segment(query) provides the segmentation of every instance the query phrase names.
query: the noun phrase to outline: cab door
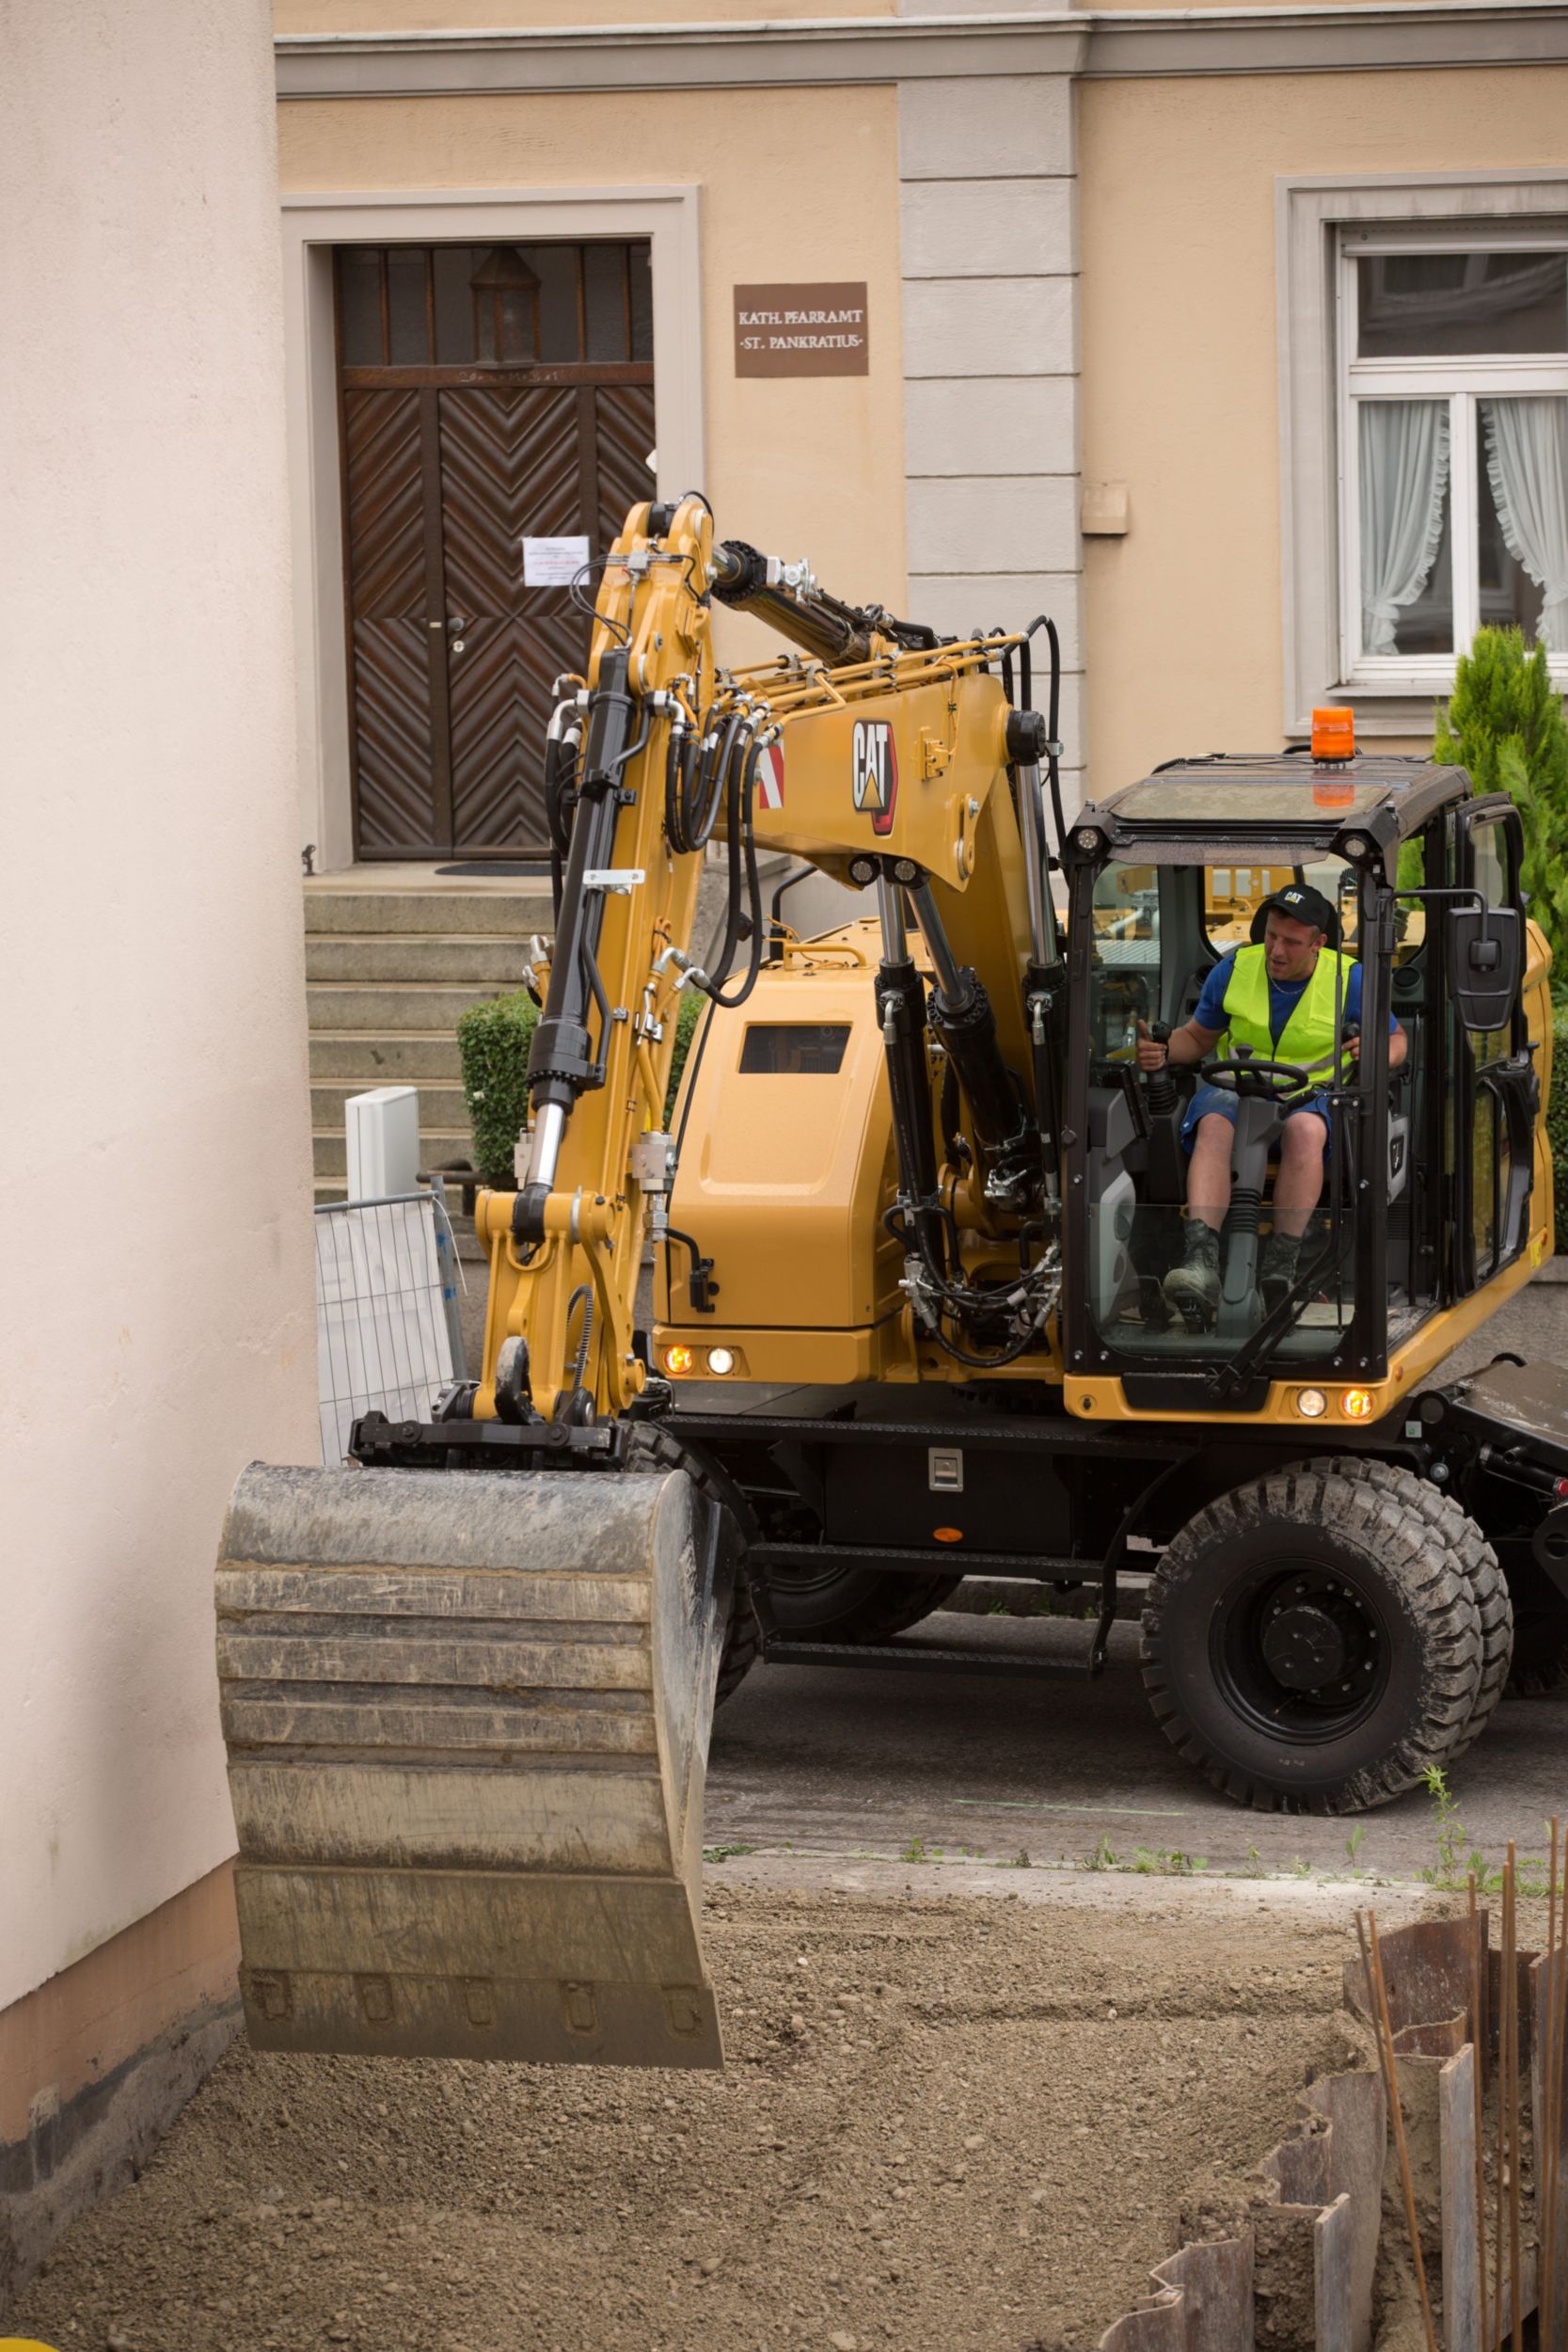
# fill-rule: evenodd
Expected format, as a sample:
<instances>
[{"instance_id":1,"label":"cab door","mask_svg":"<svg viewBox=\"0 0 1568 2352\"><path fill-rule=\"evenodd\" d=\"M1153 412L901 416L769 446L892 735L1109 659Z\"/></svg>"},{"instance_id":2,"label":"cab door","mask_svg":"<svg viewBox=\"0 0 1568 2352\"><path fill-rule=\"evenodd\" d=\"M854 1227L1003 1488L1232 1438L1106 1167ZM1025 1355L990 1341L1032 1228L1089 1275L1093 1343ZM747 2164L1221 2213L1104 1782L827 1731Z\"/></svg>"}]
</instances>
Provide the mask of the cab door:
<instances>
[{"instance_id":1,"label":"cab door","mask_svg":"<svg viewBox=\"0 0 1568 2352\"><path fill-rule=\"evenodd\" d=\"M1454 1183L1452 1278L1456 1296L1476 1291L1520 1253L1527 1238L1533 1168L1533 1130L1538 1087L1521 1004L1516 999L1506 1025L1494 1032L1465 1026L1457 1011L1449 1014L1456 1125L1451 1156ZM1479 891L1490 905L1522 912L1519 882L1523 848L1520 817L1511 802L1497 795L1460 811L1457 880L1463 887Z\"/></svg>"}]
</instances>

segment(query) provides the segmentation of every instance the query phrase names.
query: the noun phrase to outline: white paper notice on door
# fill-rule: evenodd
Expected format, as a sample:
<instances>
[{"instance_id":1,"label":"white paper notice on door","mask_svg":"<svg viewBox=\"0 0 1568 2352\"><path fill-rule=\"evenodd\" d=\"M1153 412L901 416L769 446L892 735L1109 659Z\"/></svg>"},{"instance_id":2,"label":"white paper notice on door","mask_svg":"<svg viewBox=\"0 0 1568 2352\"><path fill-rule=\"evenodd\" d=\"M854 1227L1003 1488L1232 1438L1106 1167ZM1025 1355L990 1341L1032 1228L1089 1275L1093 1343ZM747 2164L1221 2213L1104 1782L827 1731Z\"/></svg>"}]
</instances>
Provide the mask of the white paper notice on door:
<instances>
[{"instance_id":1,"label":"white paper notice on door","mask_svg":"<svg viewBox=\"0 0 1568 2352\"><path fill-rule=\"evenodd\" d=\"M530 587L569 587L590 560L590 543L587 535L572 536L523 537L524 584Z\"/></svg>"}]
</instances>

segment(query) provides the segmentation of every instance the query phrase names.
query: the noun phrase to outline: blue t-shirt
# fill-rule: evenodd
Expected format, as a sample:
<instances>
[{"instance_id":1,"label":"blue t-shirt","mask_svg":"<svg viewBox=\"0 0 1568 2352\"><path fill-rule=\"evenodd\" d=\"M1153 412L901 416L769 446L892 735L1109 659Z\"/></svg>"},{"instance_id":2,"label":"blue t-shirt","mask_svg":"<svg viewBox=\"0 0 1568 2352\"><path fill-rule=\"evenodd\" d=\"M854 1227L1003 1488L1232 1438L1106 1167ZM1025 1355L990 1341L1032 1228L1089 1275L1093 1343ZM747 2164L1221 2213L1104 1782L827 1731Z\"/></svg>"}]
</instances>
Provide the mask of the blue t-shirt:
<instances>
[{"instance_id":1,"label":"blue t-shirt","mask_svg":"<svg viewBox=\"0 0 1568 2352\"><path fill-rule=\"evenodd\" d=\"M1233 950L1212 967L1203 987L1193 1019L1203 1029L1220 1033L1229 1026L1224 1002L1233 971L1237 950ZM1270 978L1269 985L1271 1034L1276 1046L1308 983L1307 978L1296 983L1280 984ZM1358 1023L1360 1018L1363 972L1359 961L1352 964L1345 993L1343 1022ZM1390 1014L1389 1025L1390 1034L1397 1032L1398 1021Z\"/></svg>"}]
</instances>

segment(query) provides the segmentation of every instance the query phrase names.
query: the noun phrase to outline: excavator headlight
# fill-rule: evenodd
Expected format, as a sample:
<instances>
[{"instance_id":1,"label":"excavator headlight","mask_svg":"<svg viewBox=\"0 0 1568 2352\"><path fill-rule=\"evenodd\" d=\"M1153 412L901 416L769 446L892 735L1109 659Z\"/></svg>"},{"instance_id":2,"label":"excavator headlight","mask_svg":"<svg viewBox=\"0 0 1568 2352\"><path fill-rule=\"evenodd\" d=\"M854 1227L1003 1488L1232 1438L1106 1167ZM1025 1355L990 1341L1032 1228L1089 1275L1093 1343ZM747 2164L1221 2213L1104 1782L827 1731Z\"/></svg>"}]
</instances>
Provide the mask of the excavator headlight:
<instances>
[{"instance_id":1,"label":"excavator headlight","mask_svg":"<svg viewBox=\"0 0 1568 2352\"><path fill-rule=\"evenodd\" d=\"M667 1346L664 1352L664 1362L666 1371L675 1376L687 1375L692 1371L694 1360L693 1350L683 1343Z\"/></svg>"},{"instance_id":2,"label":"excavator headlight","mask_svg":"<svg viewBox=\"0 0 1568 2352\"><path fill-rule=\"evenodd\" d=\"M1297 1391L1295 1402L1296 1409L1302 1416L1310 1419L1322 1418L1327 1410L1327 1399L1324 1391L1318 1388L1306 1388Z\"/></svg>"},{"instance_id":3,"label":"excavator headlight","mask_svg":"<svg viewBox=\"0 0 1568 2352\"><path fill-rule=\"evenodd\" d=\"M725 1377L735 1370L736 1357L732 1350L723 1346L717 1346L706 1350L706 1369L715 1376Z\"/></svg>"},{"instance_id":4,"label":"excavator headlight","mask_svg":"<svg viewBox=\"0 0 1568 2352\"><path fill-rule=\"evenodd\" d=\"M849 861L848 873L850 881L858 887L865 888L876 881L879 869L877 860L867 856L857 856Z\"/></svg>"},{"instance_id":5,"label":"excavator headlight","mask_svg":"<svg viewBox=\"0 0 1568 2352\"><path fill-rule=\"evenodd\" d=\"M894 879L900 886L912 887L922 880L922 870L915 861L904 857L895 861L893 866Z\"/></svg>"},{"instance_id":6,"label":"excavator headlight","mask_svg":"<svg viewBox=\"0 0 1568 2352\"><path fill-rule=\"evenodd\" d=\"M1101 846L1101 835L1096 828L1085 827L1078 830L1074 835L1075 844L1080 850L1089 854L1095 852Z\"/></svg>"},{"instance_id":7,"label":"excavator headlight","mask_svg":"<svg viewBox=\"0 0 1568 2352\"><path fill-rule=\"evenodd\" d=\"M1344 1391L1341 1397L1341 1408L1346 1418L1358 1421L1371 1417L1374 1409L1374 1398L1371 1391L1354 1386Z\"/></svg>"}]
</instances>

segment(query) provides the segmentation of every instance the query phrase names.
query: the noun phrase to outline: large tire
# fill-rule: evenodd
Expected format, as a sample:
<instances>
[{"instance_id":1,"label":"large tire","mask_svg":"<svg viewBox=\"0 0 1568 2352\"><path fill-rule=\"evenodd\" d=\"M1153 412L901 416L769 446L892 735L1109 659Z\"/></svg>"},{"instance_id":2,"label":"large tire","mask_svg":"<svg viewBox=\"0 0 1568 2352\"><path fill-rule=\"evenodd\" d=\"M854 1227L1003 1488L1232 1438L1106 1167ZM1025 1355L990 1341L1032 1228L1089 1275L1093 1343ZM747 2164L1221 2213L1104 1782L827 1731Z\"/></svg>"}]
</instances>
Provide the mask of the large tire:
<instances>
[{"instance_id":1,"label":"large tire","mask_svg":"<svg viewBox=\"0 0 1568 2352\"><path fill-rule=\"evenodd\" d=\"M1219 1498L1184 1527L1163 1557L1143 1612L1144 1682L1165 1736L1220 1790L1259 1809L1332 1814L1359 1811L1388 1802L1463 1752L1497 1698L1497 1640L1489 1646L1479 1583L1491 1589L1484 1563L1476 1558L1472 1524L1411 1471L1381 1464L1376 1475L1347 1474L1337 1461L1281 1470Z\"/></svg>"},{"instance_id":2,"label":"large tire","mask_svg":"<svg viewBox=\"0 0 1568 2352\"><path fill-rule=\"evenodd\" d=\"M963 1581L962 1574L885 1574L851 1565L813 1570L808 1552L803 1552L799 1566L772 1567L768 1574L768 1594L773 1618L782 1636L837 1643L876 1645L909 1628L941 1607Z\"/></svg>"},{"instance_id":3,"label":"large tire","mask_svg":"<svg viewBox=\"0 0 1568 2352\"><path fill-rule=\"evenodd\" d=\"M1568 1610L1521 1612L1518 1621L1508 1689L1510 1695L1529 1698L1548 1697L1568 1680Z\"/></svg>"},{"instance_id":4,"label":"large tire","mask_svg":"<svg viewBox=\"0 0 1568 2352\"><path fill-rule=\"evenodd\" d=\"M1335 1475L1366 1485L1396 1499L1399 1507L1418 1510L1431 1527L1443 1529L1475 1592L1482 1636L1482 1666L1471 1716L1460 1742L1450 1753L1450 1762L1465 1752L1477 1740L1508 1687L1515 1640L1514 1618L1506 1581L1498 1560L1478 1524L1465 1514L1458 1502L1426 1480L1376 1457L1346 1455L1299 1467L1330 1469Z\"/></svg>"},{"instance_id":5,"label":"large tire","mask_svg":"<svg viewBox=\"0 0 1568 2352\"><path fill-rule=\"evenodd\" d=\"M739 1486L702 1449L689 1445L652 1422L636 1424L628 1466L684 1470L709 1499L727 1513L735 1524L736 1548L739 1552L759 1534L754 1517ZM761 1633L744 1567L736 1563L715 1691L715 1708L731 1696L760 1654Z\"/></svg>"}]
</instances>

